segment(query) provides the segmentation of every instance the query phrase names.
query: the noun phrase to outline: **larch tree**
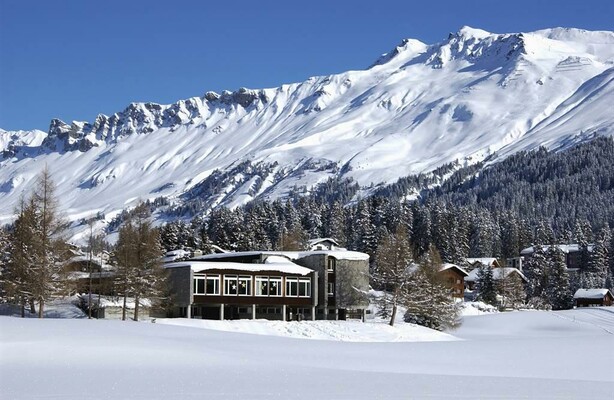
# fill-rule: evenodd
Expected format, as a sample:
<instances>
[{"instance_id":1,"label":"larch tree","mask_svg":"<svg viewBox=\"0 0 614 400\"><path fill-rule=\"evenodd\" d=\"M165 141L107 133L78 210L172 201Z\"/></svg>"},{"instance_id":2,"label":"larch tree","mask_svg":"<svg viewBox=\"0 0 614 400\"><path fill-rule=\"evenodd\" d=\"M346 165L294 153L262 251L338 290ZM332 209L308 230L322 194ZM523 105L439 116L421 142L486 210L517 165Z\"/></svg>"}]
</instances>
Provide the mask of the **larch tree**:
<instances>
[{"instance_id":1,"label":"larch tree","mask_svg":"<svg viewBox=\"0 0 614 400\"><path fill-rule=\"evenodd\" d=\"M34 281L32 285L32 293L39 306L38 313L39 318L43 318L44 305L53 295L65 294L66 280L64 274L64 262L68 256L66 242L64 237L67 227L66 223L59 215L59 203L55 195L55 185L51 177L49 170L45 167L38 177L36 186L32 194L32 203L34 207L34 237L31 239L35 256L32 271L34 275Z\"/></svg>"},{"instance_id":2,"label":"larch tree","mask_svg":"<svg viewBox=\"0 0 614 400\"><path fill-rule=\"evenodd\" d=\"M138 320L141 301L146 298L152 303L161 303L166 293L165 287L166 281L163 268L160 259L163 251L160 242L160 235L158 230L151 225L149 208L143 203L139 203L130 217L119 230L119 236L114 255L118 268L117 283L123 297L123 305L122 320L126 320L127 297L134 297L134 320Z\"/></svg>"},{"instance_id":3,"label":"larch tree","mask_svg":"<svg viewBox=\"0 0 614 400\"><path fill-rule=\"evenodd\" d=\"M65 294L66 282L64 271L64 262L67 256L67 249L66 242L63 236L67 226L64 221L60 218L58 201L55 196L55 187L49 171L46 167L37 178L36 185L30 197L21 201L10 239L10 256L7 263L6 286L11 297L16 301L18 297L22 305L22 316L26 300L30 303L31 312L34 312L34 303L38 303L38 317L43 319L45 303L56 295Z\"/></svg>"},{"instance_id":4,"label":"larch tree","mask_svg":"<svg viewBox=\"0 0 614 400\"><path fill-rule=\"evenodd\" d=\"M418 267L412 271L411 278L407 286L408 292L404 299L403 305L406 309L403 321L417 324L439 330L453 329L460 324L460 309L454 298L450 294L449 288L444 284L440 272L442 265L441 258L436 248L431 245L428 250L420 259Z\"/></svg>"},{"instance_id":5,"label":"larch tree","mask_svg":"<svg viewBox=\"0 0 614 400\"><path fill-rule=\"evenodd\" d=\"M390 326L394 325L398 307L405 303L406 299L409 294L409 288L412 278L411 269L414 263L414 254L413 249L409 241L405 225L399 224L395 233L392 234L388 233L382 238L378 246L375 261L375 267L371 277L372 281L380 288L388 293L377 298L383 316L387 317L390 316Z\"/></svg>"},{"instance_id":6,"label":"larch tree","mask_svg":"<svg viewBox=\"0 0 614 400\"><path fill-rule=\"evenodd\" d=\"M497 292L502 298L502 302L501 306L503 309L510 308L517 309L524 305L526 296L523 280L519 274L511 273L502 277L496 281Z\"/></svg>"}]
</instances>

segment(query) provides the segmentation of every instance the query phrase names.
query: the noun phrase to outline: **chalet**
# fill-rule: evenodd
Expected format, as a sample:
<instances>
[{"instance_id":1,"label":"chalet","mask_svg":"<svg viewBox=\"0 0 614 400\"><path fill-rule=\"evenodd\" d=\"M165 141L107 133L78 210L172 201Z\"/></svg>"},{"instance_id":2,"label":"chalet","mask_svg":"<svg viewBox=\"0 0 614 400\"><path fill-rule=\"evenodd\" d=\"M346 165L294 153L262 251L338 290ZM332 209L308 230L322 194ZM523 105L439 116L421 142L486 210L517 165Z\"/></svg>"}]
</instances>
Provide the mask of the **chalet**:
<instances>
[{"instance_id":1,"label":"chalet","mask_svg":"<svg viewBox=\"0 0 614 400\"><path fill-rule=\"evenodd\" d=\"M600 306L611 306L614 302L614 296L610 290L604 288L600 289L578 289L573 296L575 305L577 307Z\"/></svg>"},{"instance_id":2,"label":"chalet","mask_svg":"<svg viewBox=\"0 0 614 400\"><path fill-rule=\"evenodd\" d=\"M513 268L503 267L505 268L493 268L493 279L496 281L500 281L508 278L512 275L516 275L520 277L523 282L526 283L527 279L523 273L519 269ZM478 278L479 269L477 268L468 273L468 275L464 278L465 286L468 290L475 290L475 288Z\"/></svg>"},{"instance_id":3,"label":"chalet","mask_svg":"<svg viewBox=\"0 0 614 400\"><path fill-rule=\"evenodd\" d=\"M469 273L462 268L454 264L443 264L439 272L439 274L443 282L450 290L451 296L455 298L463 299L464 295L464 279Z\"/></svg>"},{"instance_id":4,"label":"chalet","mask_svg":"<svg viewBox=\"0 0 614 400\"><path fill-rule=\"evenodd\" d=\"M211 254L185 261L165 265L169 271L174 304L171 312L172 316L218 319L258 318L286 320L294 318L323 319L333 319L364 318L368 302L366 294L368 290L368 254L337 250L317 250L301 252L275 252L267 251L233 252Z\"/></svg>"},{"instance_id":5,"label":"chalet","mask_svg":"<svg viewBox=\"0 0 614 400\"><path fill-rule=\"evenodd\" d=\"M472 270L479 268L481 266L487 266L491 268L500 268L501 266L498 261L497 258L489 257L487 258L466 258L466 260L469 265L469 269Z\"/></svg>"},{"instance_id":6,"label":"chalet","mask_svg":"<svg viewBox=\"0 0 614 400\"><path fill-rule=\"evenodd\" d=\"M312 239L308 241L308 248L310 251L327 250L347 250L344 248L342 248L336 240L331 238L315 238L317 239Z\"/></svg>"},{"instance_id":7,"label":"chalet","mask_svg":"<svg viewBox=\"0 0 614 400\"><path fill-rule=\"evenodd\" d=\"M90 289L90 283L92 292L111 295L113 294L113 284L116 274L108 263L108 254L104 254L90 259L90 258L81 254L72 257L64 263L64 272L67 279L71 284L71 292L76 293L87 293Z\"/></svg>"}]
</instances>

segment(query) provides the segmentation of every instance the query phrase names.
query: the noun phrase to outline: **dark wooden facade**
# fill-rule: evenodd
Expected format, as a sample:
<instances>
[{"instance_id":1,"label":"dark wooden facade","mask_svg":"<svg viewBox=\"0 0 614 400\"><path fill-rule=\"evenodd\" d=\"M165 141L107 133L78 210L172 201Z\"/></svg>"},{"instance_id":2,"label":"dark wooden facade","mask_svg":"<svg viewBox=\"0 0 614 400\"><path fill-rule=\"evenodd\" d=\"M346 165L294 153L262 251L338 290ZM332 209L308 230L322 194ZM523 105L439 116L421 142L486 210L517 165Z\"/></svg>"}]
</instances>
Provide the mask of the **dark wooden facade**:
<instances>
[{"instance_id":1,"label":"dark wooden facade","mask_svg":"<svg viewBox=\"0 0 614 400\"><path fill-rule=\"evenodd\" d=\"M611 291L607 291L601 298L589 297L583 298L585 297L580 297L574 299L576 307L602 306L612 306L614 303L614 299L613 295Z\"/></svg>"},{"instance_id":2,"label":"dark wooden facade","mask_svg":"<svg viewBox=\"0 0 614 400\"><path fill-rule=\"evenodd\" d=\"M459 268L454 266L451 266L439 271L439 276L442 282L450 291L451 296L457 298L464 299L464 291L465 285L464 278L468 274Z\"/></svg>"}]
</instances>

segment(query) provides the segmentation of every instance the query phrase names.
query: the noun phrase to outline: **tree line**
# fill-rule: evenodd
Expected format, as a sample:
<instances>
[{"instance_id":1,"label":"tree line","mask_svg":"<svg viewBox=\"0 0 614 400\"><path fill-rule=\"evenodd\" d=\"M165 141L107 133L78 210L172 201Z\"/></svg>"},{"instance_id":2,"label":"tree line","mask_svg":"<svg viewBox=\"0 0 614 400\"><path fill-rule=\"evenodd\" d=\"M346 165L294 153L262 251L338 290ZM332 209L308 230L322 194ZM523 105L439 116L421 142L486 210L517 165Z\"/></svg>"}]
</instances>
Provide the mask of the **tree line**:
<instances>
[{"instance_id":1,"label":"tree line","mask_svg":"<svg viewBox=\"0 0 614 400\"><path fill-rule=\"evenodd\" d=\"M19 305L23 317L27 310L43 319L46 304L55 297L74 294L77 288L77 281L66 267L75 255L74 246L69 243L67 236L68 224L62 216L59 202L55 194L55 187L49 171L46 167L38 177L32 193L21 200L16 212L15 222L6 229L0 229L0 299L4 302ZM133 319L138 320L140 303L145 298L160 302L167 296L163 269L159 260L162 253L159 230L152 225L148 207L143 202L134 209L132 215L120 226L117 243L110 248L99 235L94 235L92 228L85 248L89 262L88 299L86 307L91 318L91 312L96 306L92 298L93 257L96 251L111 248L111 261L115 273L112 284L117 297L123 298L123 312L122 319L126 320L127 298L133 298L135 303Z\"/></svg>"}]
</instances>

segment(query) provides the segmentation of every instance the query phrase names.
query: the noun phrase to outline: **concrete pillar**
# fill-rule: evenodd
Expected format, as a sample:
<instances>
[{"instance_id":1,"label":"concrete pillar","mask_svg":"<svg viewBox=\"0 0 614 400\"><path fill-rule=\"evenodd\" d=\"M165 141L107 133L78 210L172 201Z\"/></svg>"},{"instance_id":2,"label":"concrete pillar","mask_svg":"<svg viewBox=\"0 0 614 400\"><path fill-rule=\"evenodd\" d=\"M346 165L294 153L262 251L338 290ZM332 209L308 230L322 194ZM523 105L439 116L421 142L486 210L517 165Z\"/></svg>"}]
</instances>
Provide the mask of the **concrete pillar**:
<instances>
[{"instance_id":1,"label":"concrete pillar","mask_svg":"<svg viewBox=\"0 0 614 400\"><path fill-rule=\"evenodd\" d=\"M191 310L192 306L191 304L187 306L186 311L186 316L189 320L191 317Z\"/></svg>"},{"instance_id":2,"label":"concrete pillar","mask_svg":"<svg viewBox=\"0 0 614 400\"><path fill-rule=\"evenodd\" d=\"M221 304L220 307L220 320L224 320L224 304Z\"/></svg>"},{"instance_id":3,"label":"concrete pillar","mask_svg":"<svg viewBox=\"0 0 614 400\"><path fill-rule=\"evenodd\" d=\"M335 308L335 320L339 320L339 312L338 308Z\"/></svg>"},{"instance_id":4,"label":"concrete pillar","mask_svg":"<svg viewBox=\"0 0 614 400\"><path fill-rule=\"evenodd\" d=\"M315 321L316 317L316 307L314 306L312 306L311 311L311 320L314 321Z\"/></svg>"},{"instance_id":5,"label":"concrete pillar","mask_svg":"<svg viewBox=\"0 0 614 400\"><path fill-rule=\"evenodd\" d=\"M323 309L323 318L324 320L328 320L328 307L325 306Z\"/></svg>"},{"instance_id":6,"label":"concrete pillar","mask_svg":"<svg viewBox=\"0 0 614 400\"><path fill-rule=\"evenodd\" d=\"M252 319L255 320L256 318L256 306L254 303L252 306Z\"/></svg>"},{"instance_id":7,"label":"concrete pillar","mask_svg":"<svg viewBox=\"0 0 614 400\"><path fill-rule=\"evenodd\" d=\"M286 315L287 308L285 304L282 307L282 320L285 321L287 320Z\"/></svg>"}]
</instances>

